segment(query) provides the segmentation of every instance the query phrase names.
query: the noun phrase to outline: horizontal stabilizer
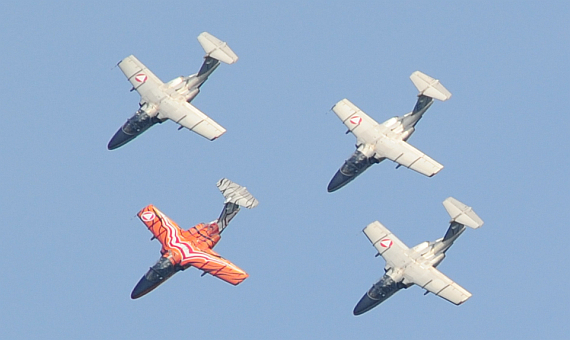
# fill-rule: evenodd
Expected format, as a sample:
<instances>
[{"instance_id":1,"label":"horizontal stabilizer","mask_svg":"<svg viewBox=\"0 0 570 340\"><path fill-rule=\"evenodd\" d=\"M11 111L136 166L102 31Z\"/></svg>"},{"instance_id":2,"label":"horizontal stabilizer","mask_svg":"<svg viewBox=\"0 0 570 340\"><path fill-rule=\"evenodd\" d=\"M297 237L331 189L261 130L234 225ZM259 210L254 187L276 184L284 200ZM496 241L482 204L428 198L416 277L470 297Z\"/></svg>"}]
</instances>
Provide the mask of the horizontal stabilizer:
<instances>
[{"instance_id":1,"label":"horizontal stabilizer","mask_svg":"<svg viewBox=\"0 0 570 340\"><path fill-rule=\"evenodd\" d=\"M207 56L218 60L227 64L231 64L235 63L238 59L238 57L227 44L227 43L220 40L207 32L204 32L199 35L197 39L205 51Z\"/></svg>"},{"instance_id":2,"label":"horizontal stabilizer","mask_svg":"<svg viewBox=\"0 0 570 340\"><path fill-rule=\"evenodd\" d=\"M218 187L226 199L226 203L230 202L249 209L256 207L258 205L258 201L248 192L246 188L235 183L225 178L220 179L217 184Z\"/></svg>"},{"instance_id":3,"label":"horizontal stabilizer","mask_svg":"<svg viewBox=\"0 0 570 340\"><path fill-rule=\"evenodd\" d=\"M415 71L410 77L410 78L419 91L421 95L427 96L441 101L445 101L449 99L452 95L438 80L431 77L419 71Z\"/></svg>"},{"instance_id":4,"label":"horizontal stabilizer","mask_svg":"<svg viewBox=\"0 0 570 340\"><path fill-rule=\"evenodd\" d=\"M464 204L452 197L448 197L443 203L444 206L451 218L451 222L456 222L463 225L476 229L482 226L484 222L472 209L472 208Z\"/></svg>"}]
</instances>

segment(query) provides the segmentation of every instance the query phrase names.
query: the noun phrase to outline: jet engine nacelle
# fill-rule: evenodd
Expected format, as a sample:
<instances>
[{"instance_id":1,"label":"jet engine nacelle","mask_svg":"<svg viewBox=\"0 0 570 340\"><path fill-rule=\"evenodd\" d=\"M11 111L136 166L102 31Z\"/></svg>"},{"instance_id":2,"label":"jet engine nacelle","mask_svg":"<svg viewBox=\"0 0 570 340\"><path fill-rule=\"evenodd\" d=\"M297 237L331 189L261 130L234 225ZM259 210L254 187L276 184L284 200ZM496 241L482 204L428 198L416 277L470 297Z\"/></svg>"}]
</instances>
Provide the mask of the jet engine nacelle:
<instances>
[{"instance_id":1,"label":"jet engine nacelle","mask_svg":"<svg viewBox=\"0 0 570 340\"><path fill-rule=\"evenodd\" d=\"M399 120L398 117L393 117L385 121L382 125L388 128L390 128L394 127L395 124L398 123Z\"/></svg>"},{"instance_id":2,"label":"jet engine nacelle","mask_svg":"<svg viewBox=\"0 0 570 340\"><path fill-rule=\"evenodd\" d=\"M177 87L181 87L180 86L183 82L184 81L184 77L183 76L179 76L179 77L173 79L166 84L169 88L173 88L178 89Z\"/></svg>"},{"instance_id":3,"label":"jet engine nacelle","mask_svg":"<svg viewBox=\"0 0 570 340\"><path fill-rule=\"evenodd\" d=\"M412 249L418 253L421 253L423 249L424 250L429 246L429 242L427 241L425 241L413 247Z\"/></svg>"},{"instance_id":4,"label":"jet engine nacelle","mask_svg":"<svg viewBox=\"0 0 570 340\"><path fill-rule=\"evenodd\" d=\"M402 140L406 141L411 135L415 130L415 129L416 128L412 127L402 133Z\"/></svg>"},{"instance_id":5,"label":"jet engine nacelle","mask_svg":"<svg viewBox=\"0 0 570 340\"><path fill-rule=\"evenodd\" d=\"M190 102L199 94L200 90L199 88L195 88L184 94L183 94L187 102Z\"/></svg>"},{"instance_id":6,"label":"jet engine nacelle","mask_svg":"<svg viewBox=\"0 0 570 340\"><path fill-rule=\"evenodd\" d=\"M441 253L432 260L432 265L433 267L437 267L442 261L445 257L445 254L443 253Z\"/></svg>"},{"instance_id":7,"label":"jet engine nacelle","mask_svg":"<svg viewBox=\"0 0 570 340\"><path fill-rule=\"evenodd\" d=\"M192 74L194 75L189 76L187 80L186 81L186 85L188 88L192 88L198 86L202 81L202 80L198 78L196 74Z\"/></svg>"}]
</instances>

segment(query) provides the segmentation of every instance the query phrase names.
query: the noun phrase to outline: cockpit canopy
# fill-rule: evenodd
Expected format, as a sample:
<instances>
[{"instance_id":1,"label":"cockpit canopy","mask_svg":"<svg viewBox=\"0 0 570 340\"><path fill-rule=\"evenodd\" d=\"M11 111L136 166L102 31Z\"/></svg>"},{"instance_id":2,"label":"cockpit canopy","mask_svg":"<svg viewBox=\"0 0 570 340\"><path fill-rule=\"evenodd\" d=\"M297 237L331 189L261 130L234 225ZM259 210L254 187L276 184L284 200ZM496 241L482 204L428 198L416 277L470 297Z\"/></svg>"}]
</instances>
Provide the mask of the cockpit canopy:
<instances>
[{"instance_id":1,"label":"cockpit canopy","mask_svg":"<svg viewBox=\"0 0 570 340\"><path fill-rule=\"evenodd\" d=\"M158 118L154 117L150 117L148 114L141 110L139 110L130 118L127 121L122 128L123 132L129 135L137 135L151 127L153 125L159 122Z\"/></svg>"},{"instance_id":2,"label":"cockpit canopy","mask_svg":"<svg viewBox=\"0 0 570 340\"><path fill-rule=\"evenodd\" d=\"M371 299L378 300L383 300L389 297L397 291L403 287L401 283L394 281L389 275L384 275L378 282L374 284L367 294Z\"/></svg>"},{"instance_id":3,"label":"cockpit canopy","mask_svg":"<svg viewBox=\"0 0 570 340\"><path fill-rule=\"evenodd\" d=\"M358 150L356 150L354 154L346 161L340 169L341 173L346 176L354 176L367 169L368 167L376 162L374 157L367 158L363 153Z\"/></svg>"},{"instance_id":4,"label":"cockpit canopy","mask_svg":"<svg viewBox=\"0 0 570 340\"><path fill-rule=\"evenodd\" d=\"M161 281L167 279L173 275L177 270L177 269L167 257L161 257L156 264L152 266L146 274L145 277L148 281L152 282L156 282Z\"/></svg>"}]
</instances>

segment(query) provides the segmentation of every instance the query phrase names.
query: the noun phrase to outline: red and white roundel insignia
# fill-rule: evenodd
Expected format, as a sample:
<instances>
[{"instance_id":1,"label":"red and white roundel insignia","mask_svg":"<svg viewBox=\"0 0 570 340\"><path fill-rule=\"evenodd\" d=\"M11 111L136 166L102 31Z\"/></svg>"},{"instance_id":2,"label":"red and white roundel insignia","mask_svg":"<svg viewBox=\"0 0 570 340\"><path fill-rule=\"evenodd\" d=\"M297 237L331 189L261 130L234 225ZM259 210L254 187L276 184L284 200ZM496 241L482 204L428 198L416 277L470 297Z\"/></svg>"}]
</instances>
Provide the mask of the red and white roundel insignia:
<instances>
[{"instance_id":1,"label":"red and white roundel insignia","mask_svg":"<svg viewBox=\"0 0 570 340\"><path fill-rule=\"evenodd\" d=\"M356 115L355 115L350 118L350 122L355 125L357 125L361 123L362 122L362 118L360 116Z\"/></svg>"},{"instance_id":2,"label":"red and white roundel insignia","mask_svg":"<svg viewBox=\"0 0 570 340\"><path fill-rule=\"evenodd\" d=\"M146 222L149 222L154 220L155 218L155 214L153 212L149 211L142 213L141 215L141 219Z\"/></svg>"},{"instance_id":3,"label":"red and white roundel insignia","mask_svg":"<svg viewBox=\"0 0 570 340\"><path fill-rule=\"evenodd\" d=\"M148 78L145 73L140 73L135 76L135 80L140 83L145 83Z\"/></svg>"},{"instance_id":4,"label":"red and white roundel insignia","mask_svg":"<svg viewBox=\"0 0 570 340\"><path fill-rule=\"evenodd\" d=\"M380 240L380 245L385 248L388 248L392 246L393 242L391 239L387 238Z\"/></svg>"}]
</instances>

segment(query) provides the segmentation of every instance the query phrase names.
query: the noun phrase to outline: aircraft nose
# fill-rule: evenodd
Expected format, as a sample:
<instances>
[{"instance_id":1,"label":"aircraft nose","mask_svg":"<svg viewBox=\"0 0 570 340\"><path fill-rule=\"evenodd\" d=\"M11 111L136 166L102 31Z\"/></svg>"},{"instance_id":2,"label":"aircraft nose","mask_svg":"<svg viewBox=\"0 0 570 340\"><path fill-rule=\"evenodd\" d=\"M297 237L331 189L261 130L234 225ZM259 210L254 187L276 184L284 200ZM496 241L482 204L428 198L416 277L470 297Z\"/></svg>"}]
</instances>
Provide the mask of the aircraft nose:
<instances>
[{"instance_id":1,"label":"aircraft nose","mask_svg":"<svg viewBox=\"0 0 570 340\"><path fill-rule=\"evenodd\" d=\"M133 290L131 294L131 299L136 299L141 297L145 295L154 289L161 283L160 281L156 282L151 281L147 279L146 275L142 277Z\"/></svg>"},{"instance_id":2,"label":"aircraft nose","mask_svg":"<svg viewBox=\"0 0 570 340\"><path fill-rule=\"evenodd\" d=\"M347 176L343 174L342 174L340 170L339 169L331 180L327 188L328 192L333 192L339 189L345 185L349 182L355 177L353 176Z\"/></svg>"},{"instance_id":3,"label":"aircraft nose","mask_svg":"<svg viewBox=\"0 0 570 340\"><path fill-rule=\"evenodd\" d=\"M125 144L131 140L136 136L134 135L130 135L125 133L121 127L115 134L109 142L108 145L108 150L113 150Z\"/></svg>"},{"instance_id":4,"label":"aircraft nose","mask_svg":"<svg viewBox=\"0 0 570 340\"><path fill-rule=\"evenodd\" d=\"M382 301L380 300L375 300L370 298L367 293L360 299L360 300L355 307L353 311L354 316L360 315L370 310L376 306Z\"/></svg>"}]
</instances>

